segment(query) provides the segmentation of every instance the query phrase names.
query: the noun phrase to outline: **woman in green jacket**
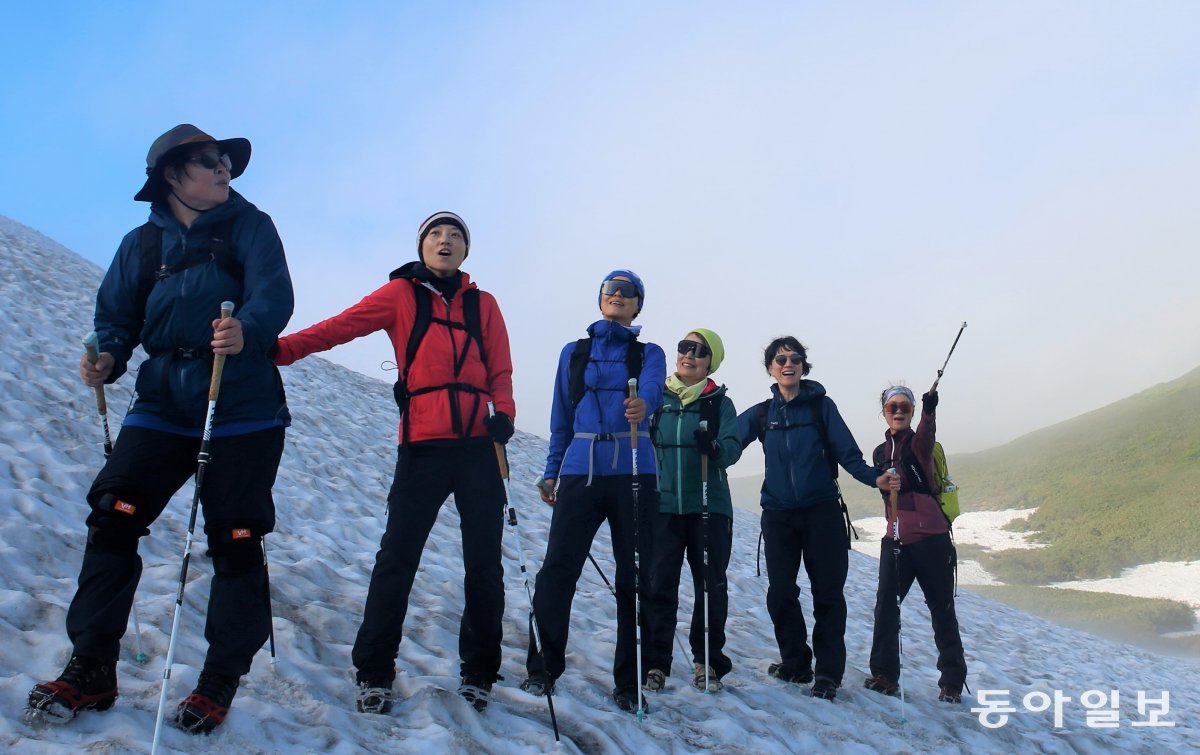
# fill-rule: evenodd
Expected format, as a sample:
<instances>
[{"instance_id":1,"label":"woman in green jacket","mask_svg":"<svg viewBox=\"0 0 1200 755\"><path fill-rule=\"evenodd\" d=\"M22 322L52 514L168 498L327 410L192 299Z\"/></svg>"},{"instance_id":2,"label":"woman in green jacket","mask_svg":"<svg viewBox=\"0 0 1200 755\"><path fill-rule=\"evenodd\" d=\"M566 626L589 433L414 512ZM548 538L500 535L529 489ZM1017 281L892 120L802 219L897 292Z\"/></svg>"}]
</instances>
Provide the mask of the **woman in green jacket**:
<instances>
[{"instance_id":1,"label":"woman in green jacket","mask_svg":"<svg viewBox=\"0 0 1200 755\"><path fill-rule=\"evenodd\" d=\"M648 614L651 642L647 655L646 689L661 690L672 665L672 643L676 626L681 569L685 555L692 574L695 599L689 636L693 662L693 687L711 692L721 690L721 679L733 666L723 652L728 604L727 571L732 541L732 506L726 469L740 458L742 447L738 434L737 413L724 388L708 377L717 370L724 356L723 342L715 332L697 327L678 343L675 373L667 377L663 408L651 430L659 469L660 508L654 524L654 546Z\"/></svg>"}]
</instances>

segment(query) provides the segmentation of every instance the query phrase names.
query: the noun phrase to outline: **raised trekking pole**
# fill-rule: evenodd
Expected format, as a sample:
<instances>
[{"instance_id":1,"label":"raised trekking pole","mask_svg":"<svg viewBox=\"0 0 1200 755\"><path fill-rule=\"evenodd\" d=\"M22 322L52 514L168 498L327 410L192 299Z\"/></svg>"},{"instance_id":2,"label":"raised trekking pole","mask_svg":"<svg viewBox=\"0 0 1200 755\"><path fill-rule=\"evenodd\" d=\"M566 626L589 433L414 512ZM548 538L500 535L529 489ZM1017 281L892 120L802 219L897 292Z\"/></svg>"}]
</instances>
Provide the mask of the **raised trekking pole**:
<instances>
[{"instance_id":1,"label":"raised trekking pole","mask_svg":"<svg viewBox=\"0 0 1200 755\"><path fill-rule=\"evenodd\" d=\"M635 638L637 682L636 687L637 705L636 714L639 721L643 721L645 716L642 691L643 677L643 665L642 640L640 622L640 558L639 535L640 512L638 468L638 432L637 423L630 422L632 493L634 508L634 556ZM628 378L629 399L637 399L637 378Z\"/></svg>"},{"instance_id":2,"label":"raised trekking pole","mask_svg":"<svg viewBox=\"0 0 1200 755\"><path fill-rule=\"evenodd\" d=\"M537 653L542 655L542 647L539 628L533 604L533 593L531 588L521 533L515 508L512 501L509 467L504 444L494 443L497 460L505 491L505 498L509 524L512 528L516 538L521 572L529 605L530 623ZM561 746L561 741L553 701L552 685L547 684L546 694L556 746ZM489 416L494 416L494 404L489 400L488 405Z\"/></svg>"},{"instance_id":3,"label":"raised trekking pole","mask_svg":"<svg viewBox=\"0 0 1200 755\"><path fill-rule=\"evenodd\" d=\"M710 669L710 630L709 607L709 535L708 474L708 454L702 451L700 456L702 491L703 569L703 585L704 595L703 599L704 621L704 661L705 667L704 690L706 694L711 694L709 677ZM699 424L699 428L702 433L707 432L708 421L702 420Z\"/></svg>"},{"instance_id":4,"label":"raised trekking pole","mask_svg":"<svg viewBox=\"0 0 1200 755\"><path fill-rule=\"evenodd\" d=\"M158 709L152 744L152 753L157 752L165 710L178 630L180 623L184 593L194 535L195 526L205 470L209 462L209 450L216 406L226 355L215 354L208 398L208 405L197 463L193 496L182 559L179 584L167 654L165 662ZM227 300L221 304L221 319L230 318L235 304Z\"/></svg>"},{"instance_id":5,"label":"raised trekking pole","mask_svg":"<svg viewBox=\"0 0 1200 755\"><path fill-rule=\"evenodd\" d=\"M96 404L102 431L104 454L106 459L110 457L113 450L110 427L107 416L107 407L104 386L95 386ZM134 624L137 653L134 660L139 664L143 664L149 659L143 649L142 636L136 603L132 604L132 616ZM90 331L82 340L88 361L93 365L99 360L99 339L96 331Z\"/></svg>"},{"instance_id":6,"label":"raised trekking pole","mask_svg":"<svg viewBox=\"0 0 1200 755\"><path fill-rule=\"evenodd\" d=\"M944 363L942 368L937 370L937 376L930 390L931 393L937 390L937 387L944 372L946 366L963 332L967 326L967 322L963 321Z\"/></svg>"},{"instance_id":7,"label":"raised trekking pole","mask_svg":"<svg viewBox=\"0 0 1200 755\"><path fill-rule=\"evenodd\" d=\"M900 723L904 725L907 721L905 714L905 691L902 683L903 657L900 582L900 536L898 506L898 491L892 489L889 493L889 502L893 517L893 541L894 575L896 586L898 665L897 683L900 689L901 708ZM889 468L888 473L893 475L897 474L895 468Z\"/></svg>"}]
</instances>

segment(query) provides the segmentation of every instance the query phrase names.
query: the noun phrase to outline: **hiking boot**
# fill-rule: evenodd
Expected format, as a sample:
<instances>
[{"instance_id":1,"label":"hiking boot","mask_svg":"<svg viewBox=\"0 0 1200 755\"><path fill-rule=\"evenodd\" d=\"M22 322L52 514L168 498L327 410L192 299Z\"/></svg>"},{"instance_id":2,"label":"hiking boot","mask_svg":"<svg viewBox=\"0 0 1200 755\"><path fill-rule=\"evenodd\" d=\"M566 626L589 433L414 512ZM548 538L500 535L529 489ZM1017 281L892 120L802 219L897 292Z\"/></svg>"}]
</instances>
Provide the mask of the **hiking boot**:
<instances>
[{"instance_id":1,"label":"hiking boot","mask_svg":"<svg viewBox=\"0 0 1200 755\"><path fill-rule=\"evenodd\" d=\"M818 677L811 688L810 693L812 697L831 701L836 698L838 684L827 678L823 677Z\"/></svg>"},{"instance_id":2,"label":"hiking boot","mask_svg":"<svg viewBox=\"0 0 1200 755\"><path fill-rule=\"evenodd\" d=\"M548 694L553 694L555 684L548 677L544 672L534 672L520 684L520 689L534 696L542 697Z\"/></svg>"},{"instance_id":3,"label":"hiking boot","mask_svg":"<svg viewBox=\"0 0 1200 755\"><path fill-rule=\"evenodd\" d=\"M196 687L191 694L180 703L172 723L179 728L190 733L209 733L224 722L239 684L239 677L222 674L205 669L200 674Z\"/></svg>"},{"instance_id":4,"label":"hiking boot","mask_svg":"<svg viewBox=\"0 0 1200 755\"><path fill-rule=\"evenodd\" d=\"M666 674L660 669L655 668L648 670L643 688L648 691L656 692L665 688Z\"/></svg>"},{"instance_id":5,"label":"hiking boot","mask_svg":"<svg viewBox=\"0 0 1200 755\"><path fill-rule=\"evenodd\" d=\"M464 674L458 693L472 705L476 711L482 712L487 708L493 683L488 677L480 675Z\"/></svg>"},{"instance_id":6,"label":"hiking boot","mask_svg":"<svg viewBox=\"0 0 1200 755\"><path fill-rule=\"evenodd\" d=\"M703 664L698 663L694 665L694 676L692 684L696 689L710 693L718 692L723 688L723 684L711 666L706 666Z\"/></svg>"},{"instance_id":7,"label":"hiking boot","mask_svg":"<svg viewBox=\"0 0 1200 755\"><path fill-rule=\"evenodd\" d=\"M393 680L387 679L366 679L358 681L358 692L356 698L356 710L361 713L368 713L385 714L391 711L394 698L392 687Z\"/></svg>"},{"instance_id":8,"label":"hiking boot","mask_svg":"<svg viewBox=\"0 0 1200 755\"><path fill-rule=\"evenodd\" d=\"M785 682L800 684L808 684L812 682L814 677L811 669L805 669L797 670L786 667L783 663L771 663L768 669L769 676L773 677Z\"/></svg>"},{"instance_id":9,"label":"hiking boot","mask_svg":"<svg viewBox=\"0 0 1200 755\"><path fill-rule=\"evenodd\" d=\"M26 714L26 720L57 724L69 722L82 710L105 711L112 707L118 694L114 662L101 660L85 656L73 655L57 680L38 683L28 695Z\"/></svg>"},{"instance_id":10,"label":"hiking boot","mask_svg":"<svg viewBox=\"0 0 1200 755\"><path fill-rule=\"evenodd\" d=\"M950 687L942 686L939 691L938 700L942 702L953 704L960 704L962 701L961 690Z\"/></svg>"},{"instance_id":11,"label":"hiking boot","mask_svg":"<svg viewBox=\"0 0 1200 755\"><path fill-rule=\"evenodd\" d=\"M864 684L865 688L871 691L894 697L899 695L899 687L897 683L881 675L874 675L866 679Z\"/></svg>"},{"instance_id":12,"label":"hiking boot","mask_svg":"<svg viewBox=\"0 0 1200 755\"><path fill-rule=\"evenodd\" d=\"M612 693L612 697L620 709L627 712L636 712L639 702L639 691L635 688L625 688L621 689L614 689ZM648 706L643 698L641 702L643 714L649 712Z\"/></svg>"}]
</instances>

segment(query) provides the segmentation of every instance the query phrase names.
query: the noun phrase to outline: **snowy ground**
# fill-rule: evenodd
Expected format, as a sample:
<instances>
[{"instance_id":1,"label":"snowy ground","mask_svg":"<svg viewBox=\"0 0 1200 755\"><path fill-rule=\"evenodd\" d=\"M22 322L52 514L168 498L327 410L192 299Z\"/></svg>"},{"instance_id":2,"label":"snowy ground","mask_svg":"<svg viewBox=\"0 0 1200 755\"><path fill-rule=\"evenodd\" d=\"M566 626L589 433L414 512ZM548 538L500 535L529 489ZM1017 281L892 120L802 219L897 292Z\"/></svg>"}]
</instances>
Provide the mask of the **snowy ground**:
<instances>
[{"instance_id":1,"label":"snowy ground","mask_svg":"<svg viewBox=\"0 0 1200 755\"><path fill-rule=\"evenodd\" d=\"M1052 587L1129 595L1154 598L1166 598L1185 602L1196 610L1198 624L1200 624L1200 562L1158 562L1125 569L1119 577L1104 579L1066 582L1053 584Z\"/></svg>"},{"instance_id":2,"label":"snowy ground","mask_svg":"<svg viewBox=\"0 0 1200 755\"><path fill-rule=\"evenodd\" d=\"M575 602L568 666L555 699L565 752L802 752L1081 753L1194 751L1200 735L1200 667L1063 628L967 592L958 600L973 694L959 707L936 702L935 656L924 605L913 599L904 605L907 704L864 691L875 588L875 559L852 553L847 587L849 668L839 698L833 703L807 698L802 688L775 682L765 672L778 653L764 605L765 581L755 577L756 515L735 512L728 652L735 665L725 692L708 697L689 688L679 660L667 691L653 696L645 722L618 711L610 700L614 602L595 572L585 570ZM506 533L507 601L502 675L489 710L478 715L457 696L457 628L462 606L461 549L454 506L446 506L430 539L417 579L399 657L398 704L389 716L355 714L349 657L383 520L384 498L394 462L395 417L389 386L315 358L284 371L295 419L276 490L280 527L269 539L278 661L273 666L264 648L243 684L227 723L211 737L194 737L169 728L162 737L168 751L209 753L542 752L554 747L545 701L521 693L527 608L513 533ZM144 752L152 736L191 489L184 488L141 547L146 566L137 601L148 665L132 663L137 647L132 628L122 644L121 697L110 712L84 714L65 728L35 729L21 719L25 696L35 682L55 675L71 652L62 626L81 558L85 492L102 459L91 396L75 374L79 337L88 327L99 270L34 232L0 216L0 300L13 315L0 320L0 349L6 358L0 377L0 610L0 748L10 752ZM545 440L520 433L510 445L514 504L521 511L531 570L539 566L550 516L531 488L545 453ZM193 560L171 690L172 704L191 690L203 658L202 619L211 571L200 545ZM1004 726L989 729L971 709L989 689L1014 708ZM1096 728L1082 704L1115 689L1116 729ZM109 393L116 428L129 398L128 377ZM592 551L612 577L611 548L603 531ZM1164 692L1169 706L1158 718L1175 726L1144 726ZM1059 692L1068 699L1045 707Z\"/></svg>"}]
</instances>

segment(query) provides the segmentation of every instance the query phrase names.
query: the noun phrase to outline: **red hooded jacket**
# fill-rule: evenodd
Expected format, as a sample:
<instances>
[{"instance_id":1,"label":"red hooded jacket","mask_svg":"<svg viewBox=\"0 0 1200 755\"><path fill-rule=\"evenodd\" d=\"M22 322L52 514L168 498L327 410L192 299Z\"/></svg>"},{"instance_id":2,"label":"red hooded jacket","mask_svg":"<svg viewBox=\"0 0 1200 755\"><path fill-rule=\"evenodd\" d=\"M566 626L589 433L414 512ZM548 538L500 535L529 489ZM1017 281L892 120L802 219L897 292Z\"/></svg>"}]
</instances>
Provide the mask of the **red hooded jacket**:
<instances>
[{"instance_id":1,"label":"red hooded jacket","mask_svg":"<svg viewBox=\"0 0 1200 755\"><path fill-rule=\"evenodd\" d=\"M432 320L407 371L407 387L410 394L406 417L401 417L399 442L409 442L488 437L483 420L487 415L486 402L494 401L496 411L515 419L510 348L506 327L497 303L492 294L479 290L480 318L487 364L483 364L476 341L466 333L462 293L475 285L463 271L460 286L449 301L424 279L430 275L420 262L409 264L394 273L392 280L340 314L277 341L276 365L285 366L313 353L323 351L379 330L386 330L392 343L400 375L405 375L405 354L415 318L417 287L426 287L432 299ZM479 392L442 388L426 392L420 390L455 383L470 385ZM453 426L456 415L464 425L461 435ZM451 327L437 320L456 322L460 327ZM462 363L456 375L455 363Z\"/></svg>"}]
</instances>

